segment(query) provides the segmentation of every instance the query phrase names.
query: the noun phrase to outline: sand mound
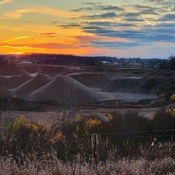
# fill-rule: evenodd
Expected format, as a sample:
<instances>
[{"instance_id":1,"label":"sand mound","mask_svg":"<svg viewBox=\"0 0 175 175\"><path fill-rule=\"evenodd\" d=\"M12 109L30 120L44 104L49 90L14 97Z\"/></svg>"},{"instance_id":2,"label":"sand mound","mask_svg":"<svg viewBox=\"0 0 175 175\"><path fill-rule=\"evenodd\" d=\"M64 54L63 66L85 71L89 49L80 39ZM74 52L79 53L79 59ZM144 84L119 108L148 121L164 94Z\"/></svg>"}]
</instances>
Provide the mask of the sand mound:
<instances>
[{"instance_id":1,"label":"sand mound","mask_svg":"<svg viewBox=\"0 0 175 175\"><path fill-rule=\"evenodd\" d=\"M15 88L25 82L29 80L30 79L32 78L28 75L26 74L22 74L18 76L9 76L11 77L5 76L1 76L0 79L0 86L3 86L9 89L11 89Z\"/></svg>"},{"instance_id":2,"label":"sand mound","mask_svg":"<svg viewBox=\"0 0 175 175\"><path fill-rule=\"evenodd\" d=\"M30 80L22 84L13 90L13 92L15 92L19 97L26 98L30 93L43 86L50 82L52 79L49 77L43 74L40 74Z\"/></svg>"},{"instance_id":3,"label":"sand mound","mask_svg":"<svg viewBox=\"0 0 175 175\"><path fill-rule=\"evenodd\" d=\"M4 87L0 86L0 99L8 98L7 99L14 97L14 95L11 91Z\"/></svg>"},{"instance_id":4,"label":"sand mound","mask_svg":"<svg viewBox=\"0 0 175 175\"><path fill-rule=\"evenodd\" d=\"M30 94L30 100L33 101L48 102L53 101L57 101L58 103L62 103L66 104L71 103L80 103L95 102L99 102L105 99L105 96L95 91L94 91L75 80L70 77L66 76L57 76L49 83Z\"/></svg>"},{"instance_id":5,"label":"sand mound","mask_svg":"<svg viewBox=\"0 0 175 175\"><path fill-rule=\"evenodd\" d=\"M22 73L25 74L25 75L30 77L32 75L30 73L23 69L21 69Z\"/></svg>"}]
</instances>

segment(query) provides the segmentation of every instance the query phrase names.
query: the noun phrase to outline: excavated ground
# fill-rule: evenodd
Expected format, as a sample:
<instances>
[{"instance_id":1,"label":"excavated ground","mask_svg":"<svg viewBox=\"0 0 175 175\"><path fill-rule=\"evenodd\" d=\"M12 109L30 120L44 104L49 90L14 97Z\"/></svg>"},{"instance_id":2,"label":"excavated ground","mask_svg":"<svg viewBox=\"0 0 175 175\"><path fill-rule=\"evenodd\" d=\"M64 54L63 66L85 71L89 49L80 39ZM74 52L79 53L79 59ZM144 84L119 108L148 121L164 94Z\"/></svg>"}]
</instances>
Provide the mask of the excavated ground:
<instances>
[{"instance_id":1,"label":"excavated ground","mask_svg":"<svg viewBox=\"0 0 175 175\"><path fill-rule=\"evenodd\" d=\"M10 65L3 67L0 71L0 95L1 103L5 103L5 99L8 103L11 101L16 103L26 103L19 109L24 111L29 110L51 112L60 112L62 108L71 109L76 109L79 113L83 112L88 114L89 112L94 113L94 109L103 116L105 113L114 110L136 110L145 116L149 117L159 108L169 105L174 106L169 99L170 99L171 94L175 93L175 72L167 70L147 69L117 68L111 67L72 67L48 65L26 64L19 64L17 65Z\"/></svg>"}]
</instances>

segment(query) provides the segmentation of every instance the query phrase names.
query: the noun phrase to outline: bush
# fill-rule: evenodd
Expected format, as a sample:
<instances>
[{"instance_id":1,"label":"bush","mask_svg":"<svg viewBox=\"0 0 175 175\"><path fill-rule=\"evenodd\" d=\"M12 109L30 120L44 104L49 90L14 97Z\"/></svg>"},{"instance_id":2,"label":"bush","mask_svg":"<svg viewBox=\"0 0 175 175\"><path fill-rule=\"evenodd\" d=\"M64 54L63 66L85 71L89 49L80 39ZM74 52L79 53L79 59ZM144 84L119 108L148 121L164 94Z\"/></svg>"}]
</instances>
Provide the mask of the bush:
<instances>
[{"instance_id":1,"label":"bush","mask_svg":"<svg viewBox=\"0 0 175 175\"><path fill-rule=\"evenodd\" d=\"M12 157L17 163L22 162L26 158L32 160L36 159L40 161L48 159L52 160L52 155L56 154L58 159L63 162L73 164L77 159L89 163L92 159L94 153L98 155L98 159L105 161L110 158L116 159L120 157L124 157L130 155L137 155L141 154L140 144L145 144L147 135L138 140L133 137L136 133L138 137L141 135L137 134L141 131L146 131L164 129L175 129L175 110L163 109L156 112L153 119L144 118L134 111L127 111L124 113L120 113L116 111L111 114L106 115L106 121L103 120L96 116L94 116L83 118L80 115L76 116L75 120L65 120L64 124L62 122L51 125L47 125L41 122L33 123L27 123L24 116L19 117L13 123L8 123L4 126L1 126L0 133L1 138L0 143L0 156L6 156L11 155ZM92 148L95 143L96 148L95 153ZM142 150L147 149L142 146ZM97 141L93 142L94 137ZM151 140L149 144L150 146L152 141Z\"/></svg>"},{"instance_id":2,"label":"bush","mask_svg":"<svg viewBox=\"0 0 175 175\"><path fill-rule=\"evenodd\" d=\"M62 136L61 131L57 130L58 131L53 132L53 128L49 125L43 124L42 122L32 123L27 123L25 118L26 117L22 116L18 118L12 123L7 123L5 126L1 127L1 138L2 138L1 142L2 142L0 150L1 150L1 155L3 156L12 155L13 158L23 159L25 157L23 156L32 158L33 152L38 158L38 160L42 160L47 154L52 152L53 146Z\"/></svg>"},{"instance_id":3,"label":"bush","mask_svg":"<svg viewBox=\"0 0 175 175\"><path fill-rule=\"evenodd\" d=\"M127 111L123 114L122 114L118 112L113 112L112 115L113 116L109 123L109 131L107 132L114 132L112 133L119 132L132 132L143 131L147 131L151 129L151 123L150 119L144 117L139 115L138 112L134 111Z\"/></svg>"},{"instance_id":4,"label":"bush","mask_svg":"<svg viewBox=\"0 0 175 175\"><path fill-rule=\"evenodd\" d=\"M170 98L171 101L174 102L175 102L175 94L172 94Z\"/></svg>"},{"instance_id":5,"label":"bush","mask_svg":"<svg viewBox=\"0 0 175 175\"><path fill-rule=\"evenodd\" d=\"M155 113L152 121L153 125L153 129L156 130L166 130L175 129L175 111L172 109L162 109L160 110Z\"/></svg>"}]
</instances>

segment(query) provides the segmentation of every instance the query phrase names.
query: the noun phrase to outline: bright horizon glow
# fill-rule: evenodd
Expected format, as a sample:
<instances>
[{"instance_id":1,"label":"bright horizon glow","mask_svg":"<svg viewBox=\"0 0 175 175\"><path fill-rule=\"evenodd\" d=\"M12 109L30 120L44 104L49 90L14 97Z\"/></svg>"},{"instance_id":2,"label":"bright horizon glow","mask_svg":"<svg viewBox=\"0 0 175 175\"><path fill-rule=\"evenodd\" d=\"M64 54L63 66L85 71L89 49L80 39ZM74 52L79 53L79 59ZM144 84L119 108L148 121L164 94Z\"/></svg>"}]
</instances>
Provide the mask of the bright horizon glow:
<instances>
[{"instance_id":1,"label":"bright horizon glow","mask_svg":"<svg viewBox=\"0 0 175 175\"><path fill-rule=\"evenodd\" d=\"M108 0L110 1L100 0L93 1L85 0L79 0L68 2L56 1L51 3L47 0L40 2L23 0L0 0L0 54L13 54L38 53L61 54L86 55L98 56L99 55L120 57L163 58L167 58L175 52L175 25L174 21L175 17L175 0L170 1L166 0L153 1L151 0L129 0L125 1L121 0Z\"/></svg>"}]
</instances>

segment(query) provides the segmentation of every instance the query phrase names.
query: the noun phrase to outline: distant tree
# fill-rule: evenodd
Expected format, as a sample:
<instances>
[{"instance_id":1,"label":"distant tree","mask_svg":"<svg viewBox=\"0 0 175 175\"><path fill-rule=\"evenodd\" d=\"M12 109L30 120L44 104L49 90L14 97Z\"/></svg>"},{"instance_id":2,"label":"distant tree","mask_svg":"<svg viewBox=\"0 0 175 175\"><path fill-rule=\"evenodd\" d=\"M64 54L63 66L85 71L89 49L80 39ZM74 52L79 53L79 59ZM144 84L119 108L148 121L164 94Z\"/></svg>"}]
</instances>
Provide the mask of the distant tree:
<instances>
[{"instance_id":1,"label":"distant tree","mask_svg":"<svg viewBox=\"0 0 175 175\"><path fill-rule=\"evenodd\" d=\"M171 55L173 56L168 57L168 59L164 59L159 62L159 68L162 69L168 69L175 70L175 55Z\"/></svg>"},{"instance_id":2,"label":"distant tree","mask_svg":"<svg viewBox=\"0 0 175 175\"><path fill-rule=\"evenodd\" d=\"M175 70L175 55L173 55L169 57L168 60L168 68L174 70Z\"/></svg>"},{"instance_id":3,"label":"distant tree","mask_svg":"<svg viewBox=\"0 0 175 175\"><path fill-rule=\"evenodd\" d=\"M159 68L162 69L166 69L167 67L167 61L165 59L161 60L161 62L159 64Z\"/></svg>"},{"instance_id":4,"label":"distant tree","mask_svg":"<svg viewBox=\"0 0 175 175\"><path fill-rule=\"evenodd\" d=\"M103 66L104 65L102 61L96 61L95 66Z\"/></svg>"}]
</instances>

